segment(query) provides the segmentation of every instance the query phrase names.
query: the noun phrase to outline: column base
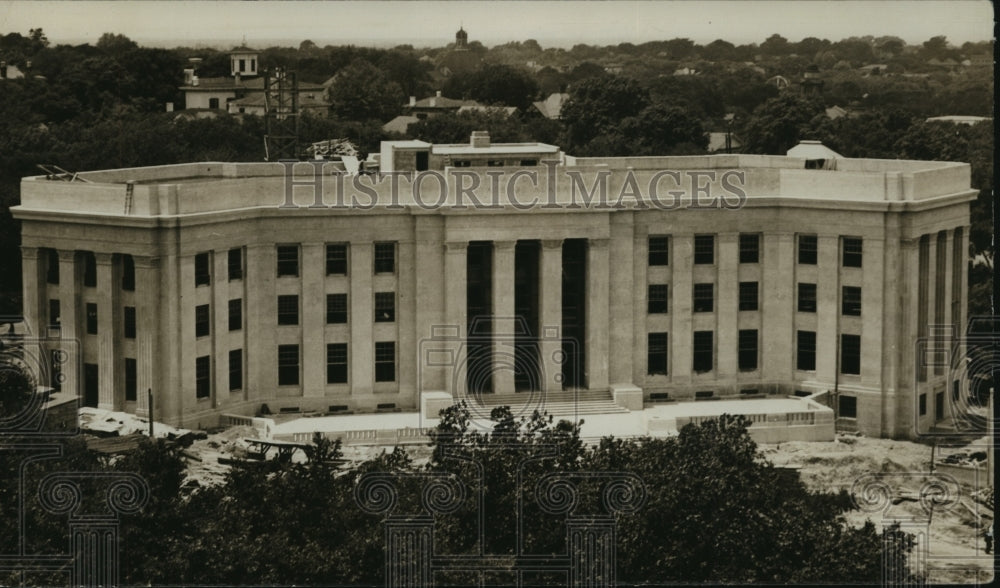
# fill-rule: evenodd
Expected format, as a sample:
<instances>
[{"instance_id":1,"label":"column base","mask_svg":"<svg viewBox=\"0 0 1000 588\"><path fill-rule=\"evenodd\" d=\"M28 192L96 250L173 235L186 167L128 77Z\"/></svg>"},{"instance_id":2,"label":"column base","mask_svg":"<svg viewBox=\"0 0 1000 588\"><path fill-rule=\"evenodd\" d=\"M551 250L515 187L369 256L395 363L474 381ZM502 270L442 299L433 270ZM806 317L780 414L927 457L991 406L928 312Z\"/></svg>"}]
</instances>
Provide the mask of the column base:
<instances>
[{"instance_id":1,"label":"column base","mask_svg":"<svg viewBox=\"0 0 1000 588\"><path fill-rule=\"evenodd\" d=\"M612 384L610 388L615 404L628 410L633 411L643 410L643 390L631 384Z\"/></svg>"}]
</instances>

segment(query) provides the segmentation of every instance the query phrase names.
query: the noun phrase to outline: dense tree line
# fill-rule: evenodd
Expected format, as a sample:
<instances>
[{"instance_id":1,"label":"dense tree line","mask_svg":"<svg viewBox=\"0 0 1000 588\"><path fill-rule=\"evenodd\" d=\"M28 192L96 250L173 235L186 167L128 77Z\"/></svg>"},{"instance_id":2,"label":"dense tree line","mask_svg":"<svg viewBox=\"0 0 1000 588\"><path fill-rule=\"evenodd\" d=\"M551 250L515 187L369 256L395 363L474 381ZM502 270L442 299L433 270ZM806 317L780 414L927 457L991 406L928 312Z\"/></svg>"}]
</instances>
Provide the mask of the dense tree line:
<instances>
[{"instance_id":1,"label":"dense tree line","mask_svg":"<svg viewBox=\"0 0 1000 588\"><path fill-rule=\"evenodd\" d=\"M616 572L622 585L673 582L742 583L873 583L882 579L884 550L895 552L905 570L914 539L891 526L880 534L871 522L858 529L847 526L843 514L854 506L845 490L837 494L809 492L795 474L777 469L762 457L747 430L748 419L728 416L683 428L676 438L625 440L606 438L594 447L581 443L579 425L538 414L516 418L506 406L491 411L492 430L479 429L465 405L449 408L431 434L431 454L426 464L418 465L400 448L352 466L343 462L339 444L316 435L306 463L238 462L219 485L193 488L184 483L184 461L179 448L145 440L136 451L119 458L96 457L78 437L63 441L61 457L24 463L25 451L0 451L0 548L17 554L19 476L23 471L25 542L30 553L64 554L67 544L67 517L46 511L36 489L51 472L133 472L145 479L150 493L141 511L120 518L121 582L126 585L383 585L386 514L412 522L433 514L437 554L474 556L482 552L501 570L514 571L514 554L565 554L567 514L610 514L616 526ZM434 577L451 585L475 585L475 575L448 571ZM395 495L366 485L365 474L390 475ZM84 508L100 508L100 486L84 484ZM531 585L565 585L565 576L536 574ZM13 450L21 439L7 434L4 446ZM45 584L46 576L28 574L28 583ZM429 480L445 484L427 494Z\"/></svg>"}]
</instances>

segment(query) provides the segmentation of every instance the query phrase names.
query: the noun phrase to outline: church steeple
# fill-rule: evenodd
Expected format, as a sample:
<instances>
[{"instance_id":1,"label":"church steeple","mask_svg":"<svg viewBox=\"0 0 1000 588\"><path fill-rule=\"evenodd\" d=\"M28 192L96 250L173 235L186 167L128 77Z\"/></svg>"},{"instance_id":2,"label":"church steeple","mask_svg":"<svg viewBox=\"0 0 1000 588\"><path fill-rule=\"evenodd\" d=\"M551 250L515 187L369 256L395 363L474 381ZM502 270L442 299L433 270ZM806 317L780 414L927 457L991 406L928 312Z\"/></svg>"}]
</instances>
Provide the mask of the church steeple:
<instances>
[{"instance_id":1,"label":"church steeple","mask_svg":"<svg viewBox=\"0 0 1000 588\"><path fill-rule=\"evenodd\" d=\"M455 41L456 48L466 48L468 40L468 34L464 30L464 28L460 26L459 30L456 34L456 43Z\"/></svg>"}]
</instances>

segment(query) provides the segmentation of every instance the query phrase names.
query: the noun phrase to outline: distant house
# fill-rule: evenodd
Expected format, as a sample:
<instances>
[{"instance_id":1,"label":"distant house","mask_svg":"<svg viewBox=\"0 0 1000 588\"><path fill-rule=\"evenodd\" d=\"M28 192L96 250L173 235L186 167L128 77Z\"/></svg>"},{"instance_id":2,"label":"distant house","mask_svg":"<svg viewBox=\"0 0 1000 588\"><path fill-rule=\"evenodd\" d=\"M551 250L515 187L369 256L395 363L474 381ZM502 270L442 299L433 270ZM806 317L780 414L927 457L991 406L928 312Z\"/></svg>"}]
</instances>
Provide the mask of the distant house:
<instances>
[{"instance_id":1,"label":"distant house","mask_svg":"<svg viewBox=\"0 0 1000 588\"><path fill-rule=\"evenodd\" d=\"M481 106L478 102L470 100L464 100L454 99L442 96L440 89L434 96L418 100L413 96L410 97L409 103L403 105L404 114L414 116L419 119L423 119L432 116L446 112L457 112L462 106Z\"/></svg>"},{"instance_id":2,"label":"distant house","mask_svg":"<svg viewBox=\"0 0 1000 588\"><path fill-rule=\"evenodd\" d=\"M708 153L739 153L742 148L742 143L736 136L726 132L709 132L709 143L707 149ZM729 136L730 142L727 149L727 135Z\"/></svg>"},{"instance_id":3,"label":"distant house","mask_svg":"<svg viewBox=\"0 0 1000 588\"><path fill-rule=\"evenodd\" d=\"M0 61L0 80L7 79L20 79L25 77L23 72L15 65L9 64L5 61Z\"/></svg>"},{"instance_id":4,"label":"distant house","mask_svg":"<svg viewBox=\"0 0 1000 588\"><path fill-rule=\"evenodd\" d=\"M545 100L533 102L533 106L546 118L556 120L560 118L561 114L561 109L568 99L570 95L567 93L552 93Z\"/></svg>"},{"instance_id":5,"label":"distant house","mask_svg":"<svg viewBox=\"0 0 1000 588\"><path fill-rule=\"evenodd\" d=\"M876 75L880 75L886 73L887 67L885 64L869 64L859 68L859 71L865 76Z\"/></svg>"},{"instance_id":6,"label":"distant house","mask_svg":"<svg viewBox=\"0 0 1000 588\"><path fill-rule=\"evenodd\" d=\"M231 52L231 77L198 77L194 66L184 70L185 80L180 89L184 94L186 109L214 109L233 113L264 114L264 79L259 76L257 52L245 47L240 47ZM302 110L316 112L325 111L329 105L324 101L324 85L304 82L298 82L299 105Z\"/></svg>"},{"instance_id":7,"label":"distant house","mask_svg":"<svg viewBox=\"0 0 1000 588\"><path fill-rule=\"evenodd\" d=\"M262 89L238 99L229 101L227 109L230 114L245 114L261 116L266 115L266 105L264 93ZM309 89L303 90L300 85L298 100L298 108L301 113L308 113L320 117L325 117L329 115L330 104L324 99L322 90Z\"/></svg>"},{"instance_id":8,"label":"distant house","mask_svg":"<svg viewBox=\"0 0 1000 588\"><path fill-rule=\"evenodd\" d=\"M826 116L831 120L835 120L848 115L848 112L844 109L838 106L831 106L833 107L826 108L825 111Z\"/></svg>"},{"instance_id":9,"label":"distant house","mask_svg":"<svg viewBox=\"0 0 1000 588\"><path fill-rule=\"evenodd\" d=\"M416 116L404 115L399 115L383 125L382 127L383 131L403 134L407 133L409 125L418 121L419 120Z\"/></svg>"},{"instance_id":10,"label":"distant house","mask_svg":"<svg viewBox=\"0 0 1000 588\"><path fill-rule=\"evenodd\" d=\"M507 116L514 116L517 112L517 107L509 106L485 105L480 105L465 105L460 107L457 112L460 114L467 112L497 113L501 113Z\"/></svg>"}]
</instances>

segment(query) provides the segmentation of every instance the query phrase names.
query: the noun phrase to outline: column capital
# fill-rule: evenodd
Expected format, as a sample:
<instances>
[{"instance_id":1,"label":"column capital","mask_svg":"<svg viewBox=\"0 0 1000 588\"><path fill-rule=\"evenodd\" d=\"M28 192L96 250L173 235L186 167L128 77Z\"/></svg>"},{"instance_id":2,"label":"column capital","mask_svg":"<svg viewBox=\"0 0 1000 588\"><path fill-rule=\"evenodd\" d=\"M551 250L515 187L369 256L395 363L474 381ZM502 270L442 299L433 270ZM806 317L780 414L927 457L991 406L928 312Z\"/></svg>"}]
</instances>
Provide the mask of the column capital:
<instances>
[{"instance_id":1,"label":"column capital","mask_svg":"<svg viewBox=\"0 0 1000 588\"><path fill-rule=\"evenodd\" d=\"M607 248L611 240L607 238L599 238L597 239L588 239L588 246L595 248Z\"/></svg>"},{"instance_id":2,"label":"column capital","mask_svg":"<svg viewBox=\"0 0 1000 588\"><path fill-rule=\"evenodd\" d=\"M37 259L39 255L40 249L39 247L27 246L21 246L22 258L28 259Z\"/></svg>"},{"instance_id":3,"label":"column capital","mask_svg":"<svg viewBox=\"0 0 1000 588\"><path fill-rule=\"evenodd\" d=\"M110 265L112 264L114 253L94 252L96 263L100 265Z\"/></svg>"},{"instance_id":4,"label":"column capital","mask_svg":"<svg viewBox=\"0 0 1000 588\"><path fill-rule=\"evenodd\" d=\"M565 239L542 239L541 241L542 247L550 249L561 248Z\"/></svg>"},{"instance_id":5,"label":"column capital","mask_svg":"<svg viewBox=\"0 0 1000 588\"><path fill-rule=\"evenodd\" d=\"M60 260L64 260L71 261L75 260L76 249L70 249L58 248L56 250Z\"/></svg>"},{"instance_id":6,"label":"column capital","mask_svg":"<svg viewBox=\"0 0 1000 588\"><path fill-rule=\"evenodd\" d=\"M452 253L458 253L465 252L467 249L469 244L468 241L446 241L445 245L447 252Z\"/></svg>"},{"instance_id":7,"label":"column capital","mask_svg":"<svg viewBox=\"0 0 1000 588\"><path fill-rule=\"evenodd\" d=\"M513 250L516 245L516 240L496 240L492 242L494 249L501 250Z\"/></svg>"}]
</instances>

